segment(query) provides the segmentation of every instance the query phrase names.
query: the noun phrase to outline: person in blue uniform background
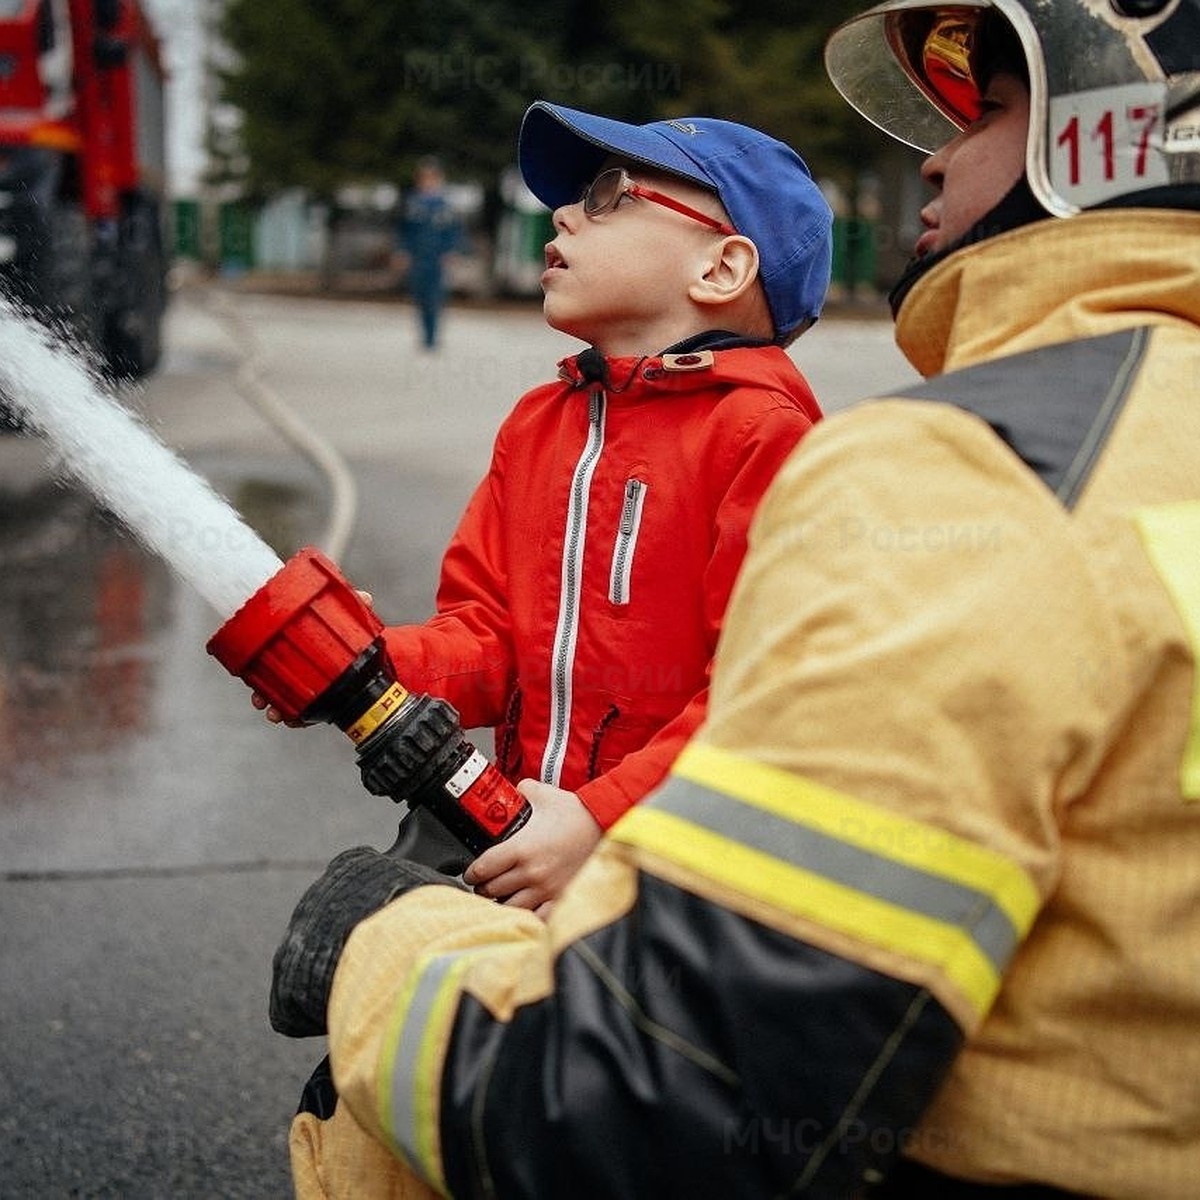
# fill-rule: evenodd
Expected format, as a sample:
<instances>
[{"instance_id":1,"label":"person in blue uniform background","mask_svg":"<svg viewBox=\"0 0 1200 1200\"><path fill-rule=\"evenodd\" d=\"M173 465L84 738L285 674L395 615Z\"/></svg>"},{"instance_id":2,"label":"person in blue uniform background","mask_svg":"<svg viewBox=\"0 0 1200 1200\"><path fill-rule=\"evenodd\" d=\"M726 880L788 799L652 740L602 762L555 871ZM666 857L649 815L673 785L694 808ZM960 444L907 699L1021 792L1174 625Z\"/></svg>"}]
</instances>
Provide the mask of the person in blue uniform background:
<instances>
[{"instance_id":1,"label":"person in blue uniform background","mask_svg":"<svg viewBox=\"0 0 1200 1200\"><path fill-rule=\"evenodd\" d=\"M437 158L427 157L418 162L414 187L405 201L398 232L401 251L407 267L407 287L417 307L422 343L427 350L437 347L440 316L446 293L445 270L446 257L463 249L463 226L446 196L444 172Z\"/></svg>"}]
</instances>

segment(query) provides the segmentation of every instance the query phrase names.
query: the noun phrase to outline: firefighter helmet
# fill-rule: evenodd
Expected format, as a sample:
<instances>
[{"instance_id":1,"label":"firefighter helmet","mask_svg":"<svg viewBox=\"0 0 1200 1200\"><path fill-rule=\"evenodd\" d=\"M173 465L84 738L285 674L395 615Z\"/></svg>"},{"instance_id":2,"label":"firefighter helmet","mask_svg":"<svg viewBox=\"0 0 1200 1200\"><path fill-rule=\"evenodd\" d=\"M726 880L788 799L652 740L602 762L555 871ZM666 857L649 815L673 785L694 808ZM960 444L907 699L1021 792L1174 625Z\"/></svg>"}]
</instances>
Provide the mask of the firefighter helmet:
<instances>
[{"instance_id":1,"label":"firefighter helmet","mask_svg":"<svg viewBox=\"0 0 1200 1200\"><path fill-rule=\"evenodd\" d=\"M826 45L826 66L832 82L855 109L894 138L931 153L973 120L988 71L997 69L997 45L1006 43L1017 62L1010 64L1001 49L999 66L1022 71L1030 83L1031 115L1026 151L1026 176L1037 201L1053 216L1069 216L1085 208L1164 185L1200 182L1200 0L960 0L940 4L922 0L890 0L837 27Z\"/></svg>"}]
</instances>

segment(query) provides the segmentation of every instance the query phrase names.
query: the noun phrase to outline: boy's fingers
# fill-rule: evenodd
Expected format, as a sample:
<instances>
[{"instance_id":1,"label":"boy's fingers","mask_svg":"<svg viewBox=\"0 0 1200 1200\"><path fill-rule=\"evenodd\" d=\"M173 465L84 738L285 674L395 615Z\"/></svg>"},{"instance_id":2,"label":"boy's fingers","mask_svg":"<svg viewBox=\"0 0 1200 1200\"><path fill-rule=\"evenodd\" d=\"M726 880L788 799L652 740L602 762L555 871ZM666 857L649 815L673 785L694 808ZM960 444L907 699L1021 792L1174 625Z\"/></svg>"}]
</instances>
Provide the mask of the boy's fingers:
<instances>
[{"instance_id":1,"label":"boy's fingers","mask_svg":"<svg viewBox=\"0 0 1200 1200\"><path fill-rule=\"evenodd\" d=\"M525 874L518 869L513 869L494 874L474 886L476 893L487 898L506 902L514 894L522 890L526 883Z\"/></svg>"},{"instance_id":2,"label":"boy's fingers","mask_svg":"<svg viewBox=\"0 0 1200 1200\"><path fill-rule=\"evenodd\" d=\"M275 707L269 704L268 700L260 693L253 691L251 695L251 703L254 708L264 712L266 719L273 723L280 723L283 719L283 714Z\"/></svg>"},{"instance_id":3,"label":"boy's fingers","mask_svg":"<svg viewBox=\"0 0 1200 1200\"><path fill-rule=\"evenodd\" d=\"M525 908L536 912L543 899L542 893L533 889L525 888L505 898L500 902L507 906Z\"/></svg>"},{"instance_id":4,"label":"boy's fingers","mask_svg":"<svg viewBox=\"0 0 1200 1200\"><path fill-rule=\"evenodd\" d=\"M512 849L510 843L506 841L490 848L474 859L463 874L464 881L473 886L493 881L516 866L519 860L517 855Z\"/></svg>"}]
</instances>

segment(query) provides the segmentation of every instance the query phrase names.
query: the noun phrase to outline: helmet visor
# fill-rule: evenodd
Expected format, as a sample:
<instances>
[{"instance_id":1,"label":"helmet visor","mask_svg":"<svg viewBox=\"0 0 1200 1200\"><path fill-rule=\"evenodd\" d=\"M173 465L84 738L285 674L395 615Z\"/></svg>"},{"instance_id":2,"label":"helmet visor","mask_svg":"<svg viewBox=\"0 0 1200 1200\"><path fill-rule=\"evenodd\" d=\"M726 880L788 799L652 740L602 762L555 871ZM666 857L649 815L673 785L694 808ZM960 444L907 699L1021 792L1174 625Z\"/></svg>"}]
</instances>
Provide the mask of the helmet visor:
<instances>
[{"instance_id":1,"label":"helmet visor","mask_svg":"<svg viewBox=\"0 0 1200 1200\"><path fill-rule=\"evenodd\" d=\"M836 29L826 43L825 60L829 77L846 100L867 119L894 138L926 153L932 153L980 114L980 92L974 67L980 21L989 4L985 2L933 7L925 0L900 1L870 11Z\"/></svg>"},{"instance_id":2,"label":"helmet visor","mask_svg":"<svg viewBox=\"0 0 1200 1200\"><path fill-rule=\"evenodd\" d=\"M1035 196L1051 215L1068 216L1090 207L1170 184L1200 179L1200 126L1194 113L1200 94L1200 0L1137 1L1097 0L888 0L836 29L826 43L826 66L832 82L855 109L889 135L928 154L938 150L975 118L979 96L998 72L1020 76L1030 87L1030 120L1025 172Z\"/></svg>"}]
</instances>

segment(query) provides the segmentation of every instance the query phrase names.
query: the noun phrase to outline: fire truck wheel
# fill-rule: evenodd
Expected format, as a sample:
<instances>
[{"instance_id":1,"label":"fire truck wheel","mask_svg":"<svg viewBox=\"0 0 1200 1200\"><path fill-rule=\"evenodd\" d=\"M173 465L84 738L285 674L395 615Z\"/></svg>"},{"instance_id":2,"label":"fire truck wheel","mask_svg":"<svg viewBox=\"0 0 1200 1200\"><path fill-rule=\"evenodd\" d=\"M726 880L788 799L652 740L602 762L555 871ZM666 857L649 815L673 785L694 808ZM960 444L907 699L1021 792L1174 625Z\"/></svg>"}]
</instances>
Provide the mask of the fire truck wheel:
<instances>
[{"instance_id":1,"label":"fire truck wheel","mask_svg":"<svg viewBox=\"0 0 1200 1200\"><path fill-rule=\"evenodd\" d=\"M82 345L89 343L93 329L93 298L91 284L91 238L87 217L77 204L60 204L49 209L47 230L48 244L42 263L44 273L39 289L41 303L51 320L71 329Z\"/></svg>"},{"instance_id":2,"label":"fire truck wheel","mask_svg":"<svg viewBox=\"0 0 1200 1200\"><path fill-rule=\"evenodd\" d=\"M134 201L121 221L118 267L121 283L118 290L123 299L106 317L103 348L109 370L118 378L141 378L153 371L161 356L161 325L166 299L165 266L156 205L148 201Z\"/></svg>"}]
</instances>

